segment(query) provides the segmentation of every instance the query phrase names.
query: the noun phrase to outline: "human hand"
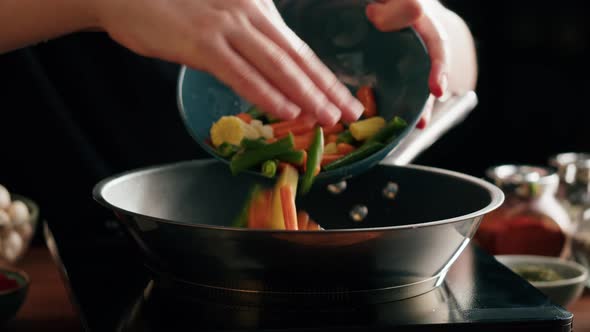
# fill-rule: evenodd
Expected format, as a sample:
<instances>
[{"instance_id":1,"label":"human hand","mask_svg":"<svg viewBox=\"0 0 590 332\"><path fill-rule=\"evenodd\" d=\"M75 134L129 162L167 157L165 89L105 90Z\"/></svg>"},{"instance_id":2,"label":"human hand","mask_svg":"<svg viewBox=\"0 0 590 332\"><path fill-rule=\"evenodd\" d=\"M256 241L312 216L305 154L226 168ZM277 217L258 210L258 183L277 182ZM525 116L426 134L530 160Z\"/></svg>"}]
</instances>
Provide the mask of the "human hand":
<instances>
[{"instance_id":1,"label":"human hand","mask_svg":"<svg viewBox=\"0 0 590 332\"><path fill-rule=\"evenodd\" d=\"M99 24L113 39L135 52L148 57L156 57L208 72L229 86L245 99L277 117L288 120L296 117L302 112L313 115L321 125L330 126L341 120L349 122L359 119L364 107L295 33L287 27L271 0L170 0L166 1L144 0L98 0Z\"/></svg>"},{"instance_id":2,"label":"human hand","mask_svg":"<svg viewBox=\"0 0 590 332\"><path fill-rule=\"evenodd\" d=\"M431 58L431 70L429 76L429 87L431 95L427 102L421 119L418 125L419 128L424 128L430 119L434 99L444 96L448 83L449 51L447 45L447 34L444 28L436 18L446 10L437 0L380 0L370 4L366 8L366 15L379 31L394 31L412 26L423 40Z\"/></svg>"}]
</instances>

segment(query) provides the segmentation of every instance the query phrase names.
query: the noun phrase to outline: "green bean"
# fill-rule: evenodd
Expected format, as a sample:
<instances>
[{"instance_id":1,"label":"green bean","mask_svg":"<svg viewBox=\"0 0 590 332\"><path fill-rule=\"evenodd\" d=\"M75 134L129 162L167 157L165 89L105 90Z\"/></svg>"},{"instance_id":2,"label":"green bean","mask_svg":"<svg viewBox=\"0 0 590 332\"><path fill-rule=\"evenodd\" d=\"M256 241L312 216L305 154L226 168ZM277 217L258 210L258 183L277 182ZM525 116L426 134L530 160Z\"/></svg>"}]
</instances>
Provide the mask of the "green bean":
<instances>
[{"instance_id":1,"label":"green bean","mask_svg":"<svg viewBox=\"0 0 590 332\"><path fill-rule=\"evenodd\" d=\"M230 163L231 172L235 175L252 167L258 165L267 160L276 158L279 155L292 150L294 146L294 138L292 134L289 134L288 136L273 143L267 144L264 148L248 150L235 154Z\"/></svg>"},{"instance_id":2,"label":"green bean","mask_svg":"<svg viewBox=\"0 0 590 332\"><path fill-rule=\"evenodd\" d=\"M273 160L268 160L263 163L261 167L261 174L269 178L273 178L276 174L278 166L278 165L277 161Z\"/></svg>"},{"instance_id":3,"label":"green bean","mask_svg":"<svg viewBox=\"0 0 590 332\"><path fill-rule=\"evenodd\" d=\"M305 174L304 173L301 185L301 191L303 194L307 193L311 189L313 182L315 178L315 171L320 165L323 152L324 145L323 130L319 125L315 130L314 137L310 146L308 150L308 155Z\"/></svg>"},{"instance_id":4,"label":"green bean","mask_svg":"<svg viewBox=\"0 0 590 332\"><path fill-rule=\"evenodd\" d=\"M297 165L301 165L304 161L305 153L303 150L294 150L292 151L286 152L278 156L277 157L278 160L289 163Z\"/></svg>"},{"instance_id":5,"label":"green bean","mask_svg":"<svg viewBox=\"0 0 590 332\"><path fill-rule=\"evenodd\" d=\"M242 148L247 149L255 149L262 148L268 145L264 139L263 138L253 139L243 138L240 144Z\"/></svg>"}]
</instances>

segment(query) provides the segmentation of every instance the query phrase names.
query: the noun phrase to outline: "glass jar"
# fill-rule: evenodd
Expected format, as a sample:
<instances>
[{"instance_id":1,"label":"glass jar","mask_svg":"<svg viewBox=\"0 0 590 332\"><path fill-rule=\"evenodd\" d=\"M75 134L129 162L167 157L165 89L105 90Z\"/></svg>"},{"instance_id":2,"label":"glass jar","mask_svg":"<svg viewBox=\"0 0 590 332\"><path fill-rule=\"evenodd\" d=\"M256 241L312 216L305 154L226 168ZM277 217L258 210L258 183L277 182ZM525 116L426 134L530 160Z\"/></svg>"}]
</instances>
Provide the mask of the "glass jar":
<instances>
[{"instance_id":1,"label":"glass jar","mask_svg":"<svg viewBox=\"0 0 590 332\"><path fill-rule=\"evenodd\" d=\"M537 255L564 257L570 254L566 234L573 228L567 212L558 201L555 196L559 185L559 178L556 172L549 168L524 165L501 165L487 170L486 174L489 180L502 189L505 195L505 201L502 206L485 216L475 236L474 241L491 254L496 255L508 254Z\"/></svg>"},{"instance_id":2,"label":"glass jar","mask_svg":"<svg viewBox=\"0 0 590 332\"><path fill-rule=\"evenodd\" d=\"M588 173L588 164L590 161L590 153L579 153L570 152L566 153L562 153L552 156L549 160L549 164L556 169L560 179L559 190L558 188L557 197L560 202L569 213L571 221L575 224L579 222L581 214L590 201L590 196L585 173Z\"/></svg>"},{"instance_id":3,"label":"glass jar","mask_svg":"<svg viewBox=\"0 0 590 332\"><path fill-rule=\"evenodd\" d=\"M587 268L590 268L590 154L586 160L582 156L578 155L576 159L567 165L566 177L564 178L563 185L564 202L569 209L571 218L575 227L574 231L569 234L571 239L572 254L575 261L579 262Z\"/></svg>"}]
</instances>

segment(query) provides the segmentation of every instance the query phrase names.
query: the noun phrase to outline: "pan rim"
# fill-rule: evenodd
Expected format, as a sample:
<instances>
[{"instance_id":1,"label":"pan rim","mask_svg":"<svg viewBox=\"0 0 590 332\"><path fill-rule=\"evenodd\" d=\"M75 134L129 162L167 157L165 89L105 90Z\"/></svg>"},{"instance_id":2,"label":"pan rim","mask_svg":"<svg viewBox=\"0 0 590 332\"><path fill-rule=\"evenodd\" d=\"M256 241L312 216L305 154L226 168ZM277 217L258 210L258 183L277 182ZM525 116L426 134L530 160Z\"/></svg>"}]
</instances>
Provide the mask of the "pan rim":
<instances>
[{"instance_id":1,"label":"pan rim","mask_svg":"<svg viewBox=\"0 0 590 332\"><path fill-rule=\"evenodd\" d=\"M460 216L427 222L381 227L345 229L327 229L320 232L308 230L299 230L253 229L225 226L220 226L197 223L188 223L160 218L139 213L118 207L108 201L103 194L108 187L125 180L131 176L137 176L157 172L171 168L186 167L186 165L203 163L220 162L212 158L196 159L155 165L129 170L112 175L102 180L95 185L92 191L94 200L103 206L113 211L155 222L179 226L218 231L281 234L307 234L315 236L323 236L320 234L349 233L357 233L393 231L422 228L448 224L481 217L496 209L504 202L505 196L501 189L486 180L462 173L436 167L412 164L402 166L398 165L377 164L381 166L412 169L435 173L442 175L459 179L481 187L487 191L490 196L488 204L479 210Z\"/></svg>"}]
</instances>

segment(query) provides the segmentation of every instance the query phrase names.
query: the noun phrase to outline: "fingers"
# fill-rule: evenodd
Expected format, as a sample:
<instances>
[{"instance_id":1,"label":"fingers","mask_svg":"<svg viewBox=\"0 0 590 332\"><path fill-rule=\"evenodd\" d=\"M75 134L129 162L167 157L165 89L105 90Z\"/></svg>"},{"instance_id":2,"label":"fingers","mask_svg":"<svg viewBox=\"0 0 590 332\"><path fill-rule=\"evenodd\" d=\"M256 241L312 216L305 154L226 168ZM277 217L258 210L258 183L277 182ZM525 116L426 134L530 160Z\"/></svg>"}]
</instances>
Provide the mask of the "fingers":
<instances>
[{"instance_id":1,"label":"fingers","mask_svg":"<svg viewBox=\"0 0 590 332\"><path fill-rule=\"evenodd\" d=\"M366 14L369 20L374 24L376 28L382 31L396 31L410 26L420 19L423 14L423 9L421 3L417 0L389 0L387 1L375 2L366 6Z\"/></svg>"},{"instance_id":2,"label":"fingers","mask_svg":"<svg viewBox=\"0 0 590 332\"><path fill-rule=\"evenodd\" d=\"M432 115L433 106L434 106L435 99L433 95L430 95L426 103L421 117L419 121L416 126L416 128L420 129L424 129L429 123L431 119Z\"/></svg>"},{"instance_id":3,"label":"fingers","mask_svg":"<svg viewBox=\"0 0 590 332\"><path fill-rule=\"evenodd\" d=\"M269 8L269 15L262 15L253 17L253 24L263 33L275 43L291 57L295 63L328 98L342 113L342 119L346 122L351 122L357 120L361 115L364 109L362 105L338 79L328 67L324 65L316 55L280 18L276 9Z\"/></svg>"},{"instance_id":4,"label":"fingers","mask_svg":"<svg viewBox=\"0 0 590 332\"><path fill-rule=\"evenodd\" d=\"M220 42L212 56L213 62L207 67L216 68L212 72L217 78L227 84L240 95L254 104L267 111L271 114L277 117L288 120L295 118L300 114L301 108L297 106L293 103L270 83L263 76L259 71L232 49L230 45L225 42Z\"/></svg>"},{"instance_id":5,"label":"fingers","mask_svg":"<svg viewBox=\"0 0 590 332\"><path fill-rule=\"evenodd\" d=\"M408 27L413 26L424 42L428 50L431 60L431 71L429 75L429 87L432 94L436 97L444 96L448 83L447 73L448 69L449 55L446 45L447 36L444 27L436 20L435 16L432 12L434 7L429 5L425 2L421 2L417 0L380 0L382 1L369 4L366 8L366 14L369 20L374 24L376 28L382 31L393 31Z\"/></svg>"},{"instance_id":6,"label":"fingers","mask_svg":"<svg viewBox=\"0 0 590 332\"><path fill-rule=\"evenodd\" d=\"M341 119L341 110L331 102L322 89L318 87L290 56L290 55L261 32L252 26L245 28L248 38L244 38L243 33L229 36L229 41L232 46L243 58L251 63L265 78L294 103L300 106L304 111L313 113L320 124L331 126Z\"/></svg>"},{"instance_id":7,"label":"fingers","mask_svg":"<svg viewBox=\"0 0 590 332\"><path fill-rule=\"evenodd\" d=\"M413 25L417 32L422 38L428 50L431 60L431 71L429 77L429 87L433 95L438 98L442 97L447 89L448 81L448 72L449 52L446 45L447 37L446 32L444 29L432 15L425 15Z\"/></svg>"}]
</instances>

